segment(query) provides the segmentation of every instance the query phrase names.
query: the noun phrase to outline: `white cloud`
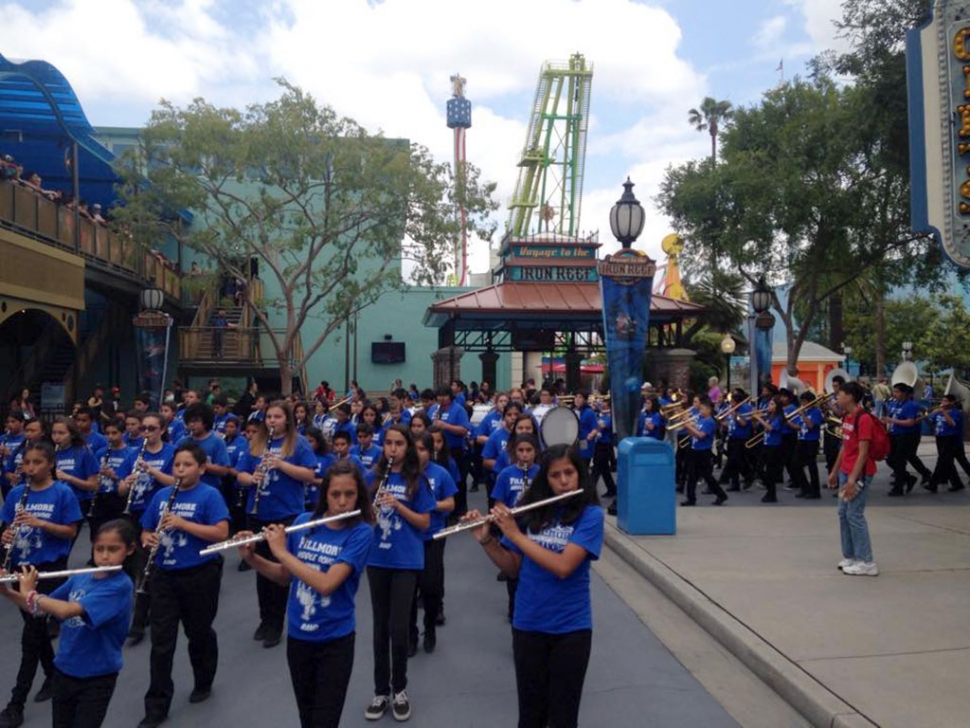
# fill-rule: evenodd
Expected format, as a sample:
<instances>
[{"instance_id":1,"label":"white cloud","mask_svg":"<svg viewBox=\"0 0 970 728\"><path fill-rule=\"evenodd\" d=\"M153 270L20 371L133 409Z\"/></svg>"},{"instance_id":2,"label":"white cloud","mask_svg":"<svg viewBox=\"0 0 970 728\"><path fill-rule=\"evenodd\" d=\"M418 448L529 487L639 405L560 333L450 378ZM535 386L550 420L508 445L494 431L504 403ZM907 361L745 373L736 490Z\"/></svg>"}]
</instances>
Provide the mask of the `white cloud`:
<instances>
[{"instance_id":1,"label":"white cloud","mask_svg":"<svg viewBox=\"0 0 970 728\"><path fill-rule=\"evenodd\" d=\"M84 0L62 0L37 11L24 0L0 4L0 27L4 28L4 55L23 58L42 56L66 74L95 123L112 125L114 118L99 118L91 109L137 108L143 121L161 96L182 104L200 95L215 103L237 106L276 95L271 79L282 75L371 129L425 143L440 159L451 159L451 133L445 126L444 105L451 92L448 77L457 70L469 80L466 92L473 103L473 125L467 137L468 158L499 184L498 198L504 202L511 196L540 64L548 60L565 62L573 52L582 52L594 66L590 151L587 159L582 228L602 230L601 241L609 237L606 212L620 194L623 169L633 174L640 198L653 214L652 196L668 163L705 154L707 139L692 132L681 117L707 93L705 79L677 54L682 31L666 10L630 0L383 0L279 0L272 4L240 3L238 11L261 14L260 32L230 27L216 20L236 13L227 0L99 0L96 13ZM473 255L473 270L484 270L488 257L480 249Z\"/></svg>"},{"instance_id":2,"label":"white cloud","mask_svg":"<svg viewBox=\"0 0 970 728\"><path fill-rule=\"evenodd\" d=\"M848 43L843 39L838 37L838 32L834 23L842 17L842 7L843 0L786 0L789 4L799 9L805 20L805 30L816 46L816 52L827 50L843 51L848 50Z\"/></svg>"},{"instance_id":3,"label":"white cloud","mask_svg":"<svg viewBox=\"0 0 970 728\"><path fill-rule=\"evenodd\" d=\"M786 17L779 15L767 20L763 22L753 38L754 44L759 48L765 50L771 50L777 47L784 35L788 22Z\"/></svg>"}]
</instances>

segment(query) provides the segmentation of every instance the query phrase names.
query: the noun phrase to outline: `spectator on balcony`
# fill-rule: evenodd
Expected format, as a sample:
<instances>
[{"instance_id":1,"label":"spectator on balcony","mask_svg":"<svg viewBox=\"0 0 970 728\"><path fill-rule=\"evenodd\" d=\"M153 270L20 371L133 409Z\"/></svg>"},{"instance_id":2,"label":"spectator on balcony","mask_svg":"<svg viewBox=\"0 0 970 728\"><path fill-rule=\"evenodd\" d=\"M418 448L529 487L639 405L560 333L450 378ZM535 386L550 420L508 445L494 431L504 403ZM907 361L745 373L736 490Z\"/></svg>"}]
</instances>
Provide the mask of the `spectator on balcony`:
<instances>
[{"instance_id":1,"label":"spectator on balcony","mask_svg":"<svg viewBox=\"0 0 970 728\"><path fill-rule=\"evenodd\" d=\"M221 358L223 351L223 342L226 329L237 327L228 321L227 315L225 309L219 307L212 319L213 334L212 335L214 358Z\"/></svg>"},{"instance_id":2,"label":"spectator on balcony","mask_svg":"<svg viewBox=\"0 0 970 728\"><path fill-rule=\"evenodd\" d=\"M102 215L102 206L96 202L91 209L91 217L94 222L102 226L107 226L107 221Z\"/></svg>"},{"instance_id":3,"label":"spectator on balcony","mask_svg":"<svg viewBox=\"0 0 970 728\"><path fill-rule=\"evenodd\" d=\"M10 154L0 155L0 180L4 180L15 181L19 180L22 172L22 168Z\"/></svg>"},{"instance_id":4,"label":"spectator on balcony","mask_svg":"<svg viewBox=\"0 0 970 728\"><path fill-rule=\"evenodd\" d=\"M45 190L43 187L42 179L39 174L35 172L31 172L27 176L24 183L27 187L40 194L48 199L53 200L57 197L57 193L50 190Z\"/></svg>"},{"instance_id":5,"label":"spectator on balcony","mask_svg":"<svg viewBox=\"0 0 970 728\"><path fill-rule=\"evenodd\" d=\"M36 412L34 406L31 401L31 394L29 389L24 388L16 399L16 409L20 411L23 415L25 420L36 419Z\"/></svg>"},{"instance_id":6,"label":"spectator on balcony","mask_svg":"<svg viewBox=\"0 0 970 728\"><path fill-rule=\"evenodd\" d=\"M194 277L204 275L197 261L193 261L188 275Z\"/></svg>"}]
</instances>

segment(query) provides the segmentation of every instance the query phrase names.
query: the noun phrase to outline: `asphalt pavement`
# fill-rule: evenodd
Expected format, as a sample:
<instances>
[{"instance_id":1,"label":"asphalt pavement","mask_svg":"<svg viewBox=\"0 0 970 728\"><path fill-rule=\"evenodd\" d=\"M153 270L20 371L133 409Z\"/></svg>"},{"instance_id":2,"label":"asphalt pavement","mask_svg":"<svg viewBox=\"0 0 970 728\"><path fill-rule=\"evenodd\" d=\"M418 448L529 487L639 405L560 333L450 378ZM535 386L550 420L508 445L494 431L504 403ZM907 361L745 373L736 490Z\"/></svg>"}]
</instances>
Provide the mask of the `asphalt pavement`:
<instances>
[{"instance_id":1,"label":"asphalt pavement","mask_svg":"<svg viewBox=\"0 0 970 728\"><path fill-rule=\"evenodd\" d=\"M495 580L497 572L468 533L449 538L446 554L446 625L438 630L437 650L430 656L421 651L409 664L409 694L412 704L411 725L438 728L515 726L517 713L510 629L505 617L506 587ZM592 578L594 621L593 647L581 708L581 726L663 726L719 728L738 724L652 633L622 599L594 572ZM258 623L254 572L237 572L238 556L228 554L215 627L219 635L220 663L211 700L198 705L188 705L192 683L184 636L180 635L174 674L176 693L167 726L298 726L285 655L285 643L268 651L250 637ZM367 581L363 578L357 600L357 647L342 727L373 725L362 714L372 695L371 617ZM124 666L104 725L110 728L135 728L143 714L143 696L148 684L149 640L126 649ZM11 604L0 605L0 693L5 701L19 665L20 618ZM50 707L28 702L25 727L50 726ZM72 564L83 562L88 541L86 530L76 547ZM484 493L471 494L472 505L484 507ZM382 722L395 723L389 713Z\"/></svg>"}]
</instances>

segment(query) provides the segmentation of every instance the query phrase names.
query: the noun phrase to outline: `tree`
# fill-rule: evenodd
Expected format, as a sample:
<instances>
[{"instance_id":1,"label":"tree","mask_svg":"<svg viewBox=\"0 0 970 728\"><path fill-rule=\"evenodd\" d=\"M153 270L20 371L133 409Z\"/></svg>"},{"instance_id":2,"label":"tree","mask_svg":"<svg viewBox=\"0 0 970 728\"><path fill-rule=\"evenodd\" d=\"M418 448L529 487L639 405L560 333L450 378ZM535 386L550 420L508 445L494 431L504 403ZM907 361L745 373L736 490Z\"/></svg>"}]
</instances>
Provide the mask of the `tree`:
<instances>
[{"instance_id":1,"label":"tree","mask_svg":"<svg viewBox=\"0 0 970 728\"><path fill-rule=\"evenodd\" d=\"M743 323L747 313L747 302L743 291L744 281L742 277L730 271L723 271L715 269L696 282L688 282L686 288L690 301L698 304L707 309L703 319L694 322L684 335L685 344L693 339L695 334L705 326L715 332L720 332L718 344L724 333L737 331Z\"/></svg>"},{"instance_id":2,"label":"tree","mask_svg":"<svg viewBox=\"0 0 970 728\"><path fill-rule=\"evenodd\" d=\"M884 344L890 368L901 360L903 341L913 342L916 359L923 359L927 351L924 339L928 331L940 331L941 311L930 297L917 296L909 298L887 300L882 303L886 318L893 324L885 330ZM852 358L866 365L866 369L879 377L887 373L886 364L880 367L878 363L877 336L873 321L873 309L876 302L869 302L857 298L845 309L845 343L852 347Z\"/></svg>"},{"instance_id":3,"label":"tree","mask_svg":"<svg viewBox=\"0 0 970 728\"><path fill-rule=\"evenodd\" d=\"M496 186L483 183L475 167L467 167L458 193L450 166L435 162L425 147L370 134L352 119L342 117L295 86L279 80L282 92L277 100L240 109L219 108L199 98L184 109L163 101L144 129L138 153L124 157L120 166L124 204L116 217L146 246L164 235L172 236L215 261L221 271L248 281L248 259L257 258L269 292L267 300L257 301L247 289L246 303L278 356L283 394L290 394L293 370L298 370L351 315L377 300L385 291L405 287L400 267L405 257L413 267L412 282L429 284L443 279L460 229L453 212L458 194L468 214L469 232L487 240L495 229L486 217L498 207L491 197ZM325 322L317 339L304 343L303 358L294 359L295 345L303 325L313 317ZM187 230L174 211L191 209L197 220Z\"/></svg>"},{"instance_id":4,"label":"tree","mask_svg":"<svg viewBox=\"0 0 970 728\"><path fill-rule=\"evenodd\" d=\"M932 370L939 371L953 368L961 377L970 367L970 315L961 296L943 295L937 298L938 322L924 330L919 340L920 345L916 352L917 358L924 360Z\"/></svg>"},{"instance_id":5,"label":"tree","mask_svg":"<svg viewBox=\"0 0 970 728\"><path fill-rule=\"evenodd\" d=\"M727 101L718 101L711 97L705 97L701 104L699 109L695 108L690 109L688 113L688 122L700 132L707 131L711 137L712 152L711 157L712 165L716 165L717 155L717 142L720 126L733 116L732 104Z\"/></svg>"}]
</instances>

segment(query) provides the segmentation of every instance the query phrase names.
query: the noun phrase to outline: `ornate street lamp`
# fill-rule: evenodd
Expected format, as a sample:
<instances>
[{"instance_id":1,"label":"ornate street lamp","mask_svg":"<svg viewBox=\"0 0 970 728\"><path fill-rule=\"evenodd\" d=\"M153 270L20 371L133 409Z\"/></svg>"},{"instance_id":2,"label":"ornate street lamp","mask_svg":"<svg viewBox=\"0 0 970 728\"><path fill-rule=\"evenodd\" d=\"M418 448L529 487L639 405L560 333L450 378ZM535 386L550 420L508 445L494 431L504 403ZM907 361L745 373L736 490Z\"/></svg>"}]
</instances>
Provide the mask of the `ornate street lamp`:
<instances>
[{"instance_id":1,"label":"ornate street lamp","mask_svg":"<svg viewBox=\"0 0 970 728\"><path fill-rule=\"evenodd\" d=\"M911 358L913 347L913 342L909 341L904 341L902 345L903 357L903 361L907 361Z\"/></svg>"},{"instance_id":2,"label":"ornate street lamp","mask_svg":"<svg viewBox=\"0 0 970 728\"><path fill-rule=\"evenodd\" d=\"M158 288L151 287L142 290L140 294L140 302L142 310L155 311L161 311L164 303L164 292Z\"/></svg>"},{"instance_id":3,"label":"ornate street lamp","mask_svg":"<svg viewBox=\"0 0 970 728\"><path fill-rule=\"evenodd\" d=\"M730 334L726 334L720 343L720 349L726 358L727 373L726 386L729 393L731 389L731 357L734 353L736 349L736 343L734 339Z\"/></svg>"},{"instance_id":4,"label":"ornate street lamp","mask_svg":"<svg viewBox=\"0 0 970 728\"><path fill-rule=\"evenodd\" d=\"M610 225L613 236L622 244L624 249L628 249L636 240L642 232L645 224L645 212L632 191L634 185L629 178L623 185L625 191L615 205L610 210Z\"/></svg>"},{"instance_id":5,"label":"ornate street lamp","mask_svg":"<svg viewBox=\"0 0 970 728\"><path fill-rule=\"evenodd\" d=\"M771 294L770 290L766 284L764 277L761 277L751 295L751 305L756 314L761 314L767 312L771 304Z\"/></svg>"}]
</instances>

